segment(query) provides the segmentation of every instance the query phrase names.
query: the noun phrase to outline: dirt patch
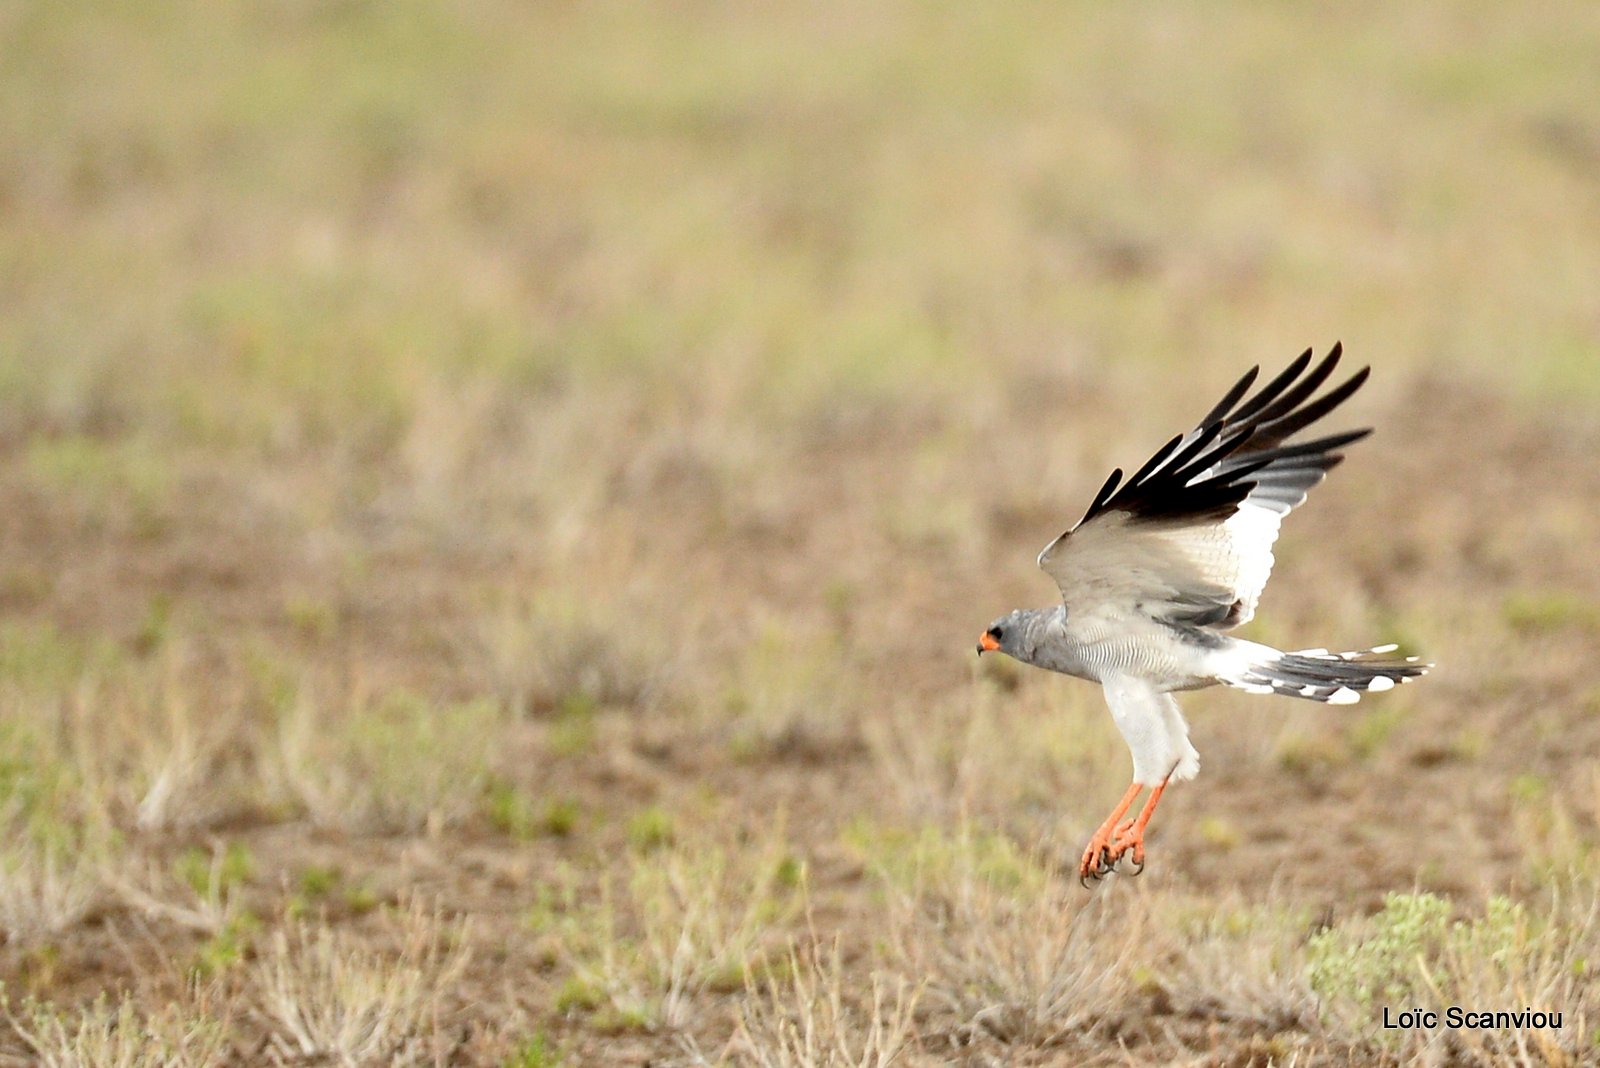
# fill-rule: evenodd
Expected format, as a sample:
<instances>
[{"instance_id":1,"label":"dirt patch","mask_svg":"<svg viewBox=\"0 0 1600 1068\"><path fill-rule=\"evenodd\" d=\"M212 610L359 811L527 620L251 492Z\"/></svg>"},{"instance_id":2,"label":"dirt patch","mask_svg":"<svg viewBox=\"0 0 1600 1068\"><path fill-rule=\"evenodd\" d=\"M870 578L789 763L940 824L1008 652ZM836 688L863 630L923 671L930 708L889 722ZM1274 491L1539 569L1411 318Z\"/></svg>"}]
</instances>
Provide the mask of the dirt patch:
<instances>
[{"instance_id":1,"label":"dirt patch","mask_svg":"<svg viewBox=\"0 0 1600 1068\"><path fill-rule=\"evenodd\" d=\"M684 1056L684 1035L575 1012L561 1000L569 970L528 913L558 887L571 908L602 893L620 858L714 828L722 843L780 838L807 873L811 930L869 945L886 908L873 861L851 837L860 826L915 826L872 742L873 724L976 686L999 686L997 701L1047 702L1076 682L1032 672L972 679L971 638L995 611L1049 595L1029 561L1095 479L1086 471L1060 493L986 477L984 455L952 447L929 466L927 436L987 432L935 419L896 429L851 422L791 443L720 488L721 508L677 477L635 479L596 519L624 544L630 608L646 626L685 636L674 685L638 707L611 704L514 715L496 743L495 780L531 805L526 826L482 803L465 821L419 835L318 829L282 802L246 793L190 829L127 833L126 846L150 872L168 872L188 850L244 849L251 861L229 915L250 917L237 952L249 961L269 932L306 911L361 940L369 915L423 898L465 923L473 957L451 995L462 1059L506 1046L505 1020L554 1036L583 1064ZM1154 893L1267 900L1333 921L1374 911L1386 893L1424 888L1463 898L1532 884L1529 848L1541 805L1590 786L1600 672L1590 658L1600 586L1582 539L1600 499L1592 426L1534 421L1502 401L1451 383L1419 380L1373 414L1382 428L1286 527L1279 572L1260 612L1272 638L1292 647L1402 639L1439 662L1434 676L1390 700L1337 711L1214 691L1188 701L1205 772L1162 806L1144 881ZM175 633L212 650L202 694L246 685L252 647L341 693L409 688L437 701L484 695L488 687L467 647L487 615L483 591L552 574L545 549L441 537L428 521L399 514L379 534L359 508L322 519L262 504L280 479L318 485L325 474L237 470L230 478L186 476L153 528L128 518L121 500L48 487L16 452L0 475L11 626L114 641L130 660L157 658ZM7 986L69 1004L102 990L128 990L144 1001L175 995L228 929L196 930L114 892L51 949L5 948ZM1255 1063L1283 1046L1273 1030L1178 1011L1154 995L1094 1031L1138 1060L1209 1048L1221 1063ZM1096 784L1017 809L998 822L1023 850L1046 848L1070 866L1075 842L1114 798ZM916 1045L926 1056L983 1063L984 1053L961 1054L960 1022L924 1017ZM730 1036L726 991L702 996L694 1041L717 1044ZM1577 841L1595 832L1582 805L1563 810ZM758 479L777 506L755 517L745 494ZM743 659L767 632L777 667ZM971 527L937 514L942 493Z\"/></svg>"}]
</instances>

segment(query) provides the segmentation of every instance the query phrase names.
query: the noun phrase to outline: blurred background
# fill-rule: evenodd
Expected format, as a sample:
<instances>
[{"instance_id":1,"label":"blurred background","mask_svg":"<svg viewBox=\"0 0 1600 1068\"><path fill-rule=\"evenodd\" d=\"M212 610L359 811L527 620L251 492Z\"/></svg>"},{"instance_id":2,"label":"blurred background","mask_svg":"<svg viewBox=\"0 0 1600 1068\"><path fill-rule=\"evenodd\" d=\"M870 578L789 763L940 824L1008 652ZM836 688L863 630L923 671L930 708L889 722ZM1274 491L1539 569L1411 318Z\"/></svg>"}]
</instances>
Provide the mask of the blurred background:
<instances>
[{"instance_id":1,"label":"blurred background","mask_svg":"<svg viewBox=\"0 0 1600 1068\"><path fill-rule=\"evenodd\" d=\"M902 1035L913 1061L968 1041L1037 1051L1120 1032L1133 1055L1164 1063L1184 1027L1243 1057L1267 1041L1337 1060L1371 1040L1365 1005L1338 1019L1304 1006L1304 975L1262 950L1274 1005L1194 1017L1239 984L1196 964L1162 987L1149 969L1215 942L1173 915L1272 915L1227 932L1257 948L1319 915L1360 925L1396 891L1478 914L1496 899L1533 902L1559 869L1591 895L1597 813L1600 466L1600 7L1564 4L1255 5L410 3L286 0L215 5L68 2L0 7L0 810L7 824L1 962L19 1059L120 1032L203 1063L248 1052L498 1065L775 1058L798 1000L756 977L812 969L868 1017L886 975L925 990ZM1007 979L948 972L1004 928L1034 946L1106 919L1056 873L1126 782L1127 758L1092 687L970 655L994 616L1055 597L1032 557L1079 514L1111 466L1135 466L1254 363L1269 371L1337 340L1375 375L1342 420L1379 429L1288 524L1253 637L1292 648L1397 642L1440 661L1434 678L1348 712L1211 692L1189 702L1206 773L1163 806L1146 881L1112 900L1178 940L1104 965L1105 1004L1007 994ZM410 989L366 1053L295 1015L295 1003L342 1004L354 973ZM878 939L892 899L950 894L999 893L961 938L908 904L899 957ZM806 939L845 946L766 971L753 963ZM974 1024L1013 999L1025 1024ZM1025 989L1060 980L1067 950Z\"/></svg>"}]
</instances>

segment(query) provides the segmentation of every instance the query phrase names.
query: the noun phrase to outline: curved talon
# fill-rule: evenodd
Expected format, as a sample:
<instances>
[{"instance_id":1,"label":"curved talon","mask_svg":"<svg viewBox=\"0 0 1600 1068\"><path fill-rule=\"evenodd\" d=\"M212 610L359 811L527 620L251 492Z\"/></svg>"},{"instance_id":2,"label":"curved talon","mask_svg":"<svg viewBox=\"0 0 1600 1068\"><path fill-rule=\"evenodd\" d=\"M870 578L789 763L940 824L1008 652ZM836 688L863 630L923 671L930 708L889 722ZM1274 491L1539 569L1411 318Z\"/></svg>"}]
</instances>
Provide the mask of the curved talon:
<instances>
[{"instance_id":1,"label":"curved talon","mask_svg":"<svg viewBox=\"0 0 1600 1068\"><path fill-rule=\"evenodd\" d=\"M1127 848L1116 843L1109 845L1103 845L1092 855L1087 855L1080 866L1080 884L1087 886L1085 879L1098 883L1108 875L1119 871L1119 865L1127 852Z\"/></svg>"},{"instance_id":2,"label":"curved talon","mask_svg":"<svg viewBox=\"0 0 1600 1068\"><path fill-rule=\"evenodd\" d=\"M1141 832L1138 836L1131 835L1115 843L1114 846L1118 862L1125 857L1142 872L1145 865L1145 854L1143 836Z\"/></svg>"},{"instance_id":3,"label":"curved talon","mask_svg":"<svg viewBox=\"0 0 1600 1068\"><path fill-rule=\"evenodd\" d=\"M1117 855L1107 848L1101 847L1096 855L1088 856L1080 866L1080 884L1086 889L1090 888L1090 882L1097 883L1116 870Z\"/></svg>"},{"instance_id":4,"label":"curved talon","mask_svg":"<svg viewBox=\"0 0 1600 1068\"><path fill-rule=\"evenodd\" d=\"M1081 856L1079 865L1080 883L1089 878L1098 881L1113 870L1125 851L1119 840L1124 834L1136 829L1136 824L1125 827L1118 826L1142 787L1139 783L1133 783L1115 808L1090 839Z\"/></svg>"}]
</instances>

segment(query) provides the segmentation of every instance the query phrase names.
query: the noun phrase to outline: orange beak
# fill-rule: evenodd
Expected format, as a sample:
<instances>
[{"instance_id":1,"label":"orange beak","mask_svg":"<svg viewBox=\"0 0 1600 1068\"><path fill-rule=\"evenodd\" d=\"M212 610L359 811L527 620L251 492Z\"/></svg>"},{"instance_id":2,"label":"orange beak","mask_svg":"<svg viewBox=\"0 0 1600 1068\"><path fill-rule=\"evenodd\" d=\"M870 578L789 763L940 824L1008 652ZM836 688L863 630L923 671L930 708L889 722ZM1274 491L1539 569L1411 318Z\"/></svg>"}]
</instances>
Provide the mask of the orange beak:
<instances>
[{"instance_id":1,"label":"orange beak","mask_svg":"<svg viewBox=\"0 0 1600 1068\"><path fill-rule=\"evenodd\" d=\"M978 644L977 649L979 655L986 651L994 651L1000 649L1000 643L996 641L990 633L986 632L981 636Z\"/></svg>"}]
</instances>

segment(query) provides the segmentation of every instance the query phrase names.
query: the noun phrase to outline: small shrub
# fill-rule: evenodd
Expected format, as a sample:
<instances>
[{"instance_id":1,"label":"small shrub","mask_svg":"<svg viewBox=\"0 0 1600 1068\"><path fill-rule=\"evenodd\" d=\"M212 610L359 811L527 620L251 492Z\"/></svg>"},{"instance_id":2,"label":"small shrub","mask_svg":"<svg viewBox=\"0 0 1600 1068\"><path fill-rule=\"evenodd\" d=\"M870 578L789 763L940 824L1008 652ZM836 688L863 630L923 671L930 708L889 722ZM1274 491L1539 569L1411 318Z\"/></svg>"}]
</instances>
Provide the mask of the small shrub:
<instances>
[{"instance_id":1,"label":"small shrub","mask_svg":"<svg viewBox=\"0 0 1600 1068\"><path fill-rule=\"evenodd\" d=\"M1600 1009L1587 973L1600 939L1600 917L1592 888L1553 889L1549 905L1536 915L1528 906L1501 896L1491 897L1479 914L1453 919L1450 902L1430 893L1392 894L1372 919L1315 934L1306 947L1306 979L1321 999L1324 1022L1353 1041L1373 1041L1409 1057L1440 1043L1469 1050L1481 1064L1564 1062L1580 1048L1584 1022ZM1457 1005L1469 1010L1531 1009L1562 1012L1578 1025L1554 1032L1512 1028L1492 1030L1401 1029L1381 1027L1384 1008Z\"/></svg>"},{"instance_id":2,"label":"small shrub","mask_svg":"<svg viewBox=\"0 0 1600 1068\"><path fill-rule=\"evenodd\" d=\"M318 824L349 830L436 831L459 822L480 808L500 738L500 713L491 701L436 705L411 694L398 691L378 701L356 707L342 717L324 717L308 695L303 695L280 728L281 773L288 787Z\"/></svg>"},{"instance_id":3,"label":"small shrub","mask_svg":"<svg viewBox=\"0 0 1600 1068\"><path fill-rule=\"evenodd\" d=\"M829 951L813 944L802 950L791 945L782 969L767 969L760 980L750 980L734 1043L735 1063L762 1068L886 1068L901 1057L912 1037L918 993L905 979L874 970L870 976L870 998L860 1005L845 996L855 982L845 974L837 943Z\"/></svg>"},{"instance_id":4,"label":"small shrub","mask_svg":"<svg viewBox=\"0 0 1600 1068\"><path fill-rule=\"evenodd\" d=\"M486 620L477 630L468 658L478 666L485 684L507 708L524 715L547 715L579 701L592 708L622 707L646 711L666 696L672 676L670 646L641 633L639 622L631 611L603 609L588 601L546 599L510 608Z\"/></svg>"},{"instance_id":5,"label":"small shrub","mask_svg":"<svg viewBox=\"0 0 1600 1068\"><path fill-rule=\"evenodd\" d=\"M555 919L572 974L557 1000L565 1012L582 1009L596 1013L595 1025L616 1031L682 1029L695 1019L698 997L740 989L772 933L798 914L804 887L785 887L778 881L780 853L775 847L729 853L714 847L681 845L633 855L626 879L605 883L598 904L573 909Z\"/></svg>"},{"instance_id":6,"label":"small shrub","mask_svg":"<svg viewBox=\"0 0 1600 1068\"><path fill-rule=\"evenodd\" d=\"M92 910L100 894L106 859L102 850L80 843L40 842L22 838L13 846L0 850L0 933L9 946L37 946L71 929Z\"/></svg>"},{"instance_id":7,"label":"small shrub","mask_svg":"<svg viewBox=\"0 0 1600 1068\"><path fill-rule=\"evenodd\" d=\"M208 1012L196 1012L173 1005L154 1015L145 1015L135 1008L132 998L124 998L113 1006L103 993L87 1006L75 1011L60 1010L33 1002L24 1005L20 1017L0 998L7 1020L44 1068L78 1068L95 1064L121 1068L198 1068L223 1062L229 1038L225 1021Z\"/></svg>"},{"instance_id":8,"label":"small shrub","mask_svg":"<svg viewBox=\"0 0 1600 1068\"><path fill-rule=\"evenodd\" d=\"M379 953L326 926L298 926L276 932L253 969L259 1012L270 1028L272 1050L281 1061L396 1065L433 1063L425 1040L439 1024L442 995L467 964L460 937L435 914L414 905L397 915L401 945L396 954Z\"/></svg>"},{"instance_id":9,"label":"small shrub","mask_svg":"<svg viewBox=\"0 0 1600 1068\"><path fill-rule=\"evenodd\" d=\"M1371 1017L1375 1006L1410 1004L1415 991L1425 985L1417 963L1440 955L1451 933L1451 907L1448 901L1433 894L1389 894L1381 912L1371 919L1370 928L1358 934L1345 928L1332 928L1314 935L1308 946L1307 977L1315 993L1329 1001L1354 1003L1362 1016Z\"/></svg>"},{"instance_id":10,"label":"small shrub","mask_svg":"<svg viewBox=\"0 0 1600 1068\"><path fill-rule=\"evenodd\" d=\"M890 886L905 886L892 912L892 944L900 971L925 983L924 1003L951 1013L965 1036L1029 1048L1049 1047L1073 1033L1093 1034L1118 1013L1132 993L1130 960L1151 931L1145 911L1130 899L1110 895L1086 896L1074 881L1062 880L1057 866L1007 850L998 855L980 839L957 839L940 849L938 863L919 867L909 879L891 876Z\"/></svg>"}]
</instances>

